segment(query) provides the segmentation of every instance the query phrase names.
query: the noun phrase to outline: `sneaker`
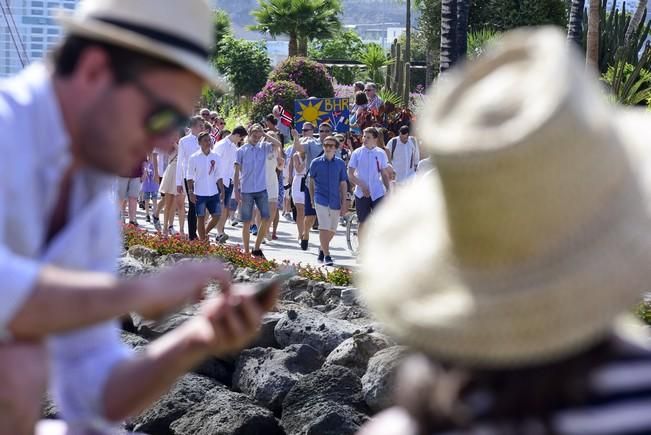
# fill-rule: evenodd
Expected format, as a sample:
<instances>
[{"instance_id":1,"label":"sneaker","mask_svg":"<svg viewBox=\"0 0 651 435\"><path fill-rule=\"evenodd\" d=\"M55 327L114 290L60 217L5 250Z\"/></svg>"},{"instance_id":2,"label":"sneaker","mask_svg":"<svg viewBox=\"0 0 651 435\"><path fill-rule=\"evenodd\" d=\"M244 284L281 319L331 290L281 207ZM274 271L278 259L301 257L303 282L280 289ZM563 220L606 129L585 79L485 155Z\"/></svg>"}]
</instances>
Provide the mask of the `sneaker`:
<instances>
[{"instance_id":1,"label":"sneaker","mask_svg":"<svg viewBox=\"0 0 651 435\"><path fill-rule=\"evenodd\" d=\"M146 215L146 221L147 223L151 223L151 219L150 215Z\"/></svg>"},{"instance_id":2,"label":"sneaker","mask_svg":"<svg viewBox=\"0 0 651 435\"><path fill-rule=\"evenodd\" d=\"M308 249L309 242L310 241L302 239L300 243L301 247L302 250L305 251Z\"/></svg>"},{"instance_id":3,"label":"sneaker","mask_svg":"<svg viewBox=\"0 0 651 435\"><path fill-rule=\"evenodd\" d=\"M234 219L231 220L231 226L236 227L238 227L240 223L240 221L234 218Z\"/></svg>"},{"instance_id":4,"label":"sneaker","mask_svg":"<svg viewBox=\"0 0 651 435\"><path fill-rule=\"evenodd\" d=\"M327 266L333 266L333 261L332 257L328 255L329 256L325 256L325 263L323 263Z\"/></svg>"},{"instance_id":5,"label":"sneaker","mask_svg":"<svg viewBox=\"0 0 651 435\"><path fill-rule=\"evenodd\" d=\"M168 229L168 234L171 236L175 235L176 233L173 226L169 226Z\"/></svg>"},{"instance_id":6,"label":"sneaker","mask_svg":"<svg viewBox=\"0 0 651 435\"><path fill-rule=\"evenodd\" d=\"M145 209L145 202L143 201L139 201L138 204L140 209L143 210Z\"/></svg>"},{"instance_id":7,"label":"sneaker","mask_svg":"<svg viewBox=\"0 0 651 435\"><path fill-rule=\"evenodd\" d=\"M274 240L278 240L278 239L277 235L272 235L271 239Z\"/></svg>"},{"instance_id":8,"label":"sneaker","mask_svg":"<svg viewBox=\"0 0 651 435\"><path fill-rule=\"evenodd\" d=\"M224 234L218 235L216 238L216 242L219 243L225 243L229 238L229 237L225 232Z\"/></svg>"},{"instance_id":9,"label":"sneaker","mask_svg":"<svg viewBox=\"0 0 651 435\"><path fill-rule=\"evenodd\" d=\"M321 250L319 250L319 252L317 260L319 263L323 263L324 261L324 252Z\"/></svg>"},{"instance_id":10,"label":"sneaker","mask_svg":"<svg viewBox=\"0 0 651 435\"><path fill-rule=\"evenodd\" d=\"M153 221L155 229L159 232L161 231L161 228L160 219L154 216Z\"/></svg>"},{"instance_id":11,"label":"sneaker","mask_svg":"<svg viewBox=\"0 0 651 435\"><path fill-rule=\"evenodd\" d=\"M261 250L257 249L259 250L253 250L252 253L253 256L256 257L264 259L266 259L266 258Z\"/></svg>"},{"instance_id":12,"label":"sneaker","mask_svg":"<svg viewBox=\"0 0 651 435\"><path fill-rule=\"evenodd\" d=\"M255 236L257 236L258 232L258 230L257 225L254 224L250 226L250 233Z\"/></svg>"},{"instance_id":13,"label":"sneaker","mask_svg":"<svg viewBox=\"0 0 651 435\"><path fill-rule=\"evenodd\" d=\"M340 225L344 227L348 226L347 225L347 220L345 216L341 216L339 220Z\"/></svg>"},{"instance_id":14,"label":"sneaker","mask_svg":"<svg viewBox=\"0 0 651 435\"><path fill-rule=\"evenodd\" d=\"M129 225L131 225L137 227L139 226L137 222L135 221L129 221Z\"/></svg>"}]
</instances>

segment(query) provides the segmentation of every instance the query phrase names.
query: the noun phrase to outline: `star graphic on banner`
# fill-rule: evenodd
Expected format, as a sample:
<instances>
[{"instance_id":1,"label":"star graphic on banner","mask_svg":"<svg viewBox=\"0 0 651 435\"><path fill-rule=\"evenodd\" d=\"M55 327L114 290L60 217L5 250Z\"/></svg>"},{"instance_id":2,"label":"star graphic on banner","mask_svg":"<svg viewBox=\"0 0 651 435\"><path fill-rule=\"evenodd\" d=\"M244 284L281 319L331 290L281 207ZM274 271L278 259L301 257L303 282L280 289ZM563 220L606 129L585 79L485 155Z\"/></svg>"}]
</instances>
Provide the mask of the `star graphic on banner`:
<instances>
[{"instance_id":1,"label":"star graphic on banner","mask_svg":"<svg viewBox=\"0 0 651 435\"><path fill-rule=\"evenodd\" d=\"M329 113L327 112L323 112L321 108L323 101L318 101L314 106L312 102L310 102L306 105L300 102L298 104L300 105L300 109L298 113L299 118L297 122L306 122L317 123L320 117Z\"/></svg>"}]
</instances>

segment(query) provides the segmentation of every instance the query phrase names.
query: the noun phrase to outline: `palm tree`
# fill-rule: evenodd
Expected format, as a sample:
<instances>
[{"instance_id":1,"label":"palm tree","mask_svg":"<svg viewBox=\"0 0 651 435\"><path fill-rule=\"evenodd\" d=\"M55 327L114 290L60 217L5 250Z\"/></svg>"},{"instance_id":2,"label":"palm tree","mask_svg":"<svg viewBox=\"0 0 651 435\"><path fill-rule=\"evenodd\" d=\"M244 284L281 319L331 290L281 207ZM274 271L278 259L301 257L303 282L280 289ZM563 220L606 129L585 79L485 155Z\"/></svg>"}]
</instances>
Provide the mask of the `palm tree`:
<instances>
[{"instance_id":1,"label":"palm tree","mask_svg":"<svg viewBox=\"0 0 651 435\"><path fill-rule=\"evenodd\" d=\"M568 40L573 41L580 46L583 33L582 22L583 24L583 16L585 5L585 0L571 0L571 5L568 28Z\"/></svg>"},{"instance_id":2,"label":"palm tree","mask_svg":"<svg viewBox=\"0 0 651 435\"><path fill-rule=\"evenodd\" d=\"M457 29L457 0L441 0L441 38L440 61L440 72L442 73L448 70L454 63L458 54L456 33Z\"/></svg>"},{"instance_id":3,"label":"palm tree","mask_svg":"<svg viewBox=\"0 0 651 435\"><path fill-rule=\"evenodd\" d=\"M298 52L300 56L307 56L308 46L309 41L316 39L324 40L332 38L341 28L341 24L339 17L343 10L342 5L340 0L319 0L310 4L305 4L299 3L298 14L300 18L298 28L299 32L298 47Z\"/></svg>"},{"instance_id":4,"label":"palm tree","mask_svg":"<svg viewBox=\"0 0 651 435\"><path fill-rule=\"evenodd\" d=\"M406 36L405 45L405 62L411 62L411 0L406 0L406 27L405 38Z\"/></svg>"},{"instance_id":5,"label":"palm tree","mask_svg":"<svg viewBox=\"0 0 651 435\"><path fill-rule=\"evenodd\" d=\"M470 9L470 0L457 0L457 12L456 35L456 40L457 56L454 62L457 62L465 60L467 56L468 46L468 21Z\"/></svg>"},{"instance_id":6,"label":"palm tree","mask_svg":"<svg viewBox=\"0 0 651 435\"><path fill-rule=\"evenodd\" d=\"M600 29L600 18L602 6L600 0L590 0L589 5L588 24L586 50L586 64L596 69L599 69L599 51Z\"/></svg>"},{"instance_id":7,"label":"palm tree","mask_svg":"<svg viewBox=\"0 0 651 435\"><path fill-rule=\"evenodd\" d=\"M379 85L384 85L384 76L381 69L393 63L392 60L388 58L387 54L383 48L383 47L376 43L368 43L366 46L359 60L365 65L369 80Z\"/></svg>"},{"instance_id":8,"label":"palm tree","mask_svg":"<svg viewBox=\"0 0 651 435\"><path fill-rule=\"evenodd\" d=\"M249 29L267 33L273 37L284 35L289 35L289 56L295 56L300 55L307 56L307 44L309 40L316 38L330 38L341 26L339 16L342 11L341 0L260 0L259 7L252 12L258 24L249 27Z\"/></svg>"},{"instance_id":9,"label":"palm tree","mask_svg":"<svg viewBox=\"0 0 651 435\"><path fill-rule=\"evenodd\" d=\"M642 21L647 8L646 7L646 0L639 0L636 10L632 18L626 31L625 38L625 43L628 43L633 33L638 27Z\"/></svg>"}]
</instances>

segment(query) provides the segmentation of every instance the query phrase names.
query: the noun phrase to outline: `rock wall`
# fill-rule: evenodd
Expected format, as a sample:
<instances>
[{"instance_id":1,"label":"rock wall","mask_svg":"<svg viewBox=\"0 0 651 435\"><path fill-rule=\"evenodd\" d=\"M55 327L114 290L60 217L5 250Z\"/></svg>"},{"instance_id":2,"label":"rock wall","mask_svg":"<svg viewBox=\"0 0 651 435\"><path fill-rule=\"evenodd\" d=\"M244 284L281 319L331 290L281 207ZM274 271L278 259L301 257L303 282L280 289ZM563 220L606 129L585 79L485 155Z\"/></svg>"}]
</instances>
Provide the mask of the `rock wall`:
<instances>
[{"instance_id":1,"label":"rock wall","mask_svg":"<svg viewBox=\"0 0 651 435\"><path fill-rule=\"evenodd\" d=\"M354 434L373 413L391 405L390 388L396 366L407 350L382 333L356 299L357 290L294 277L284 286L276 312L266 313L259 336L249 348L227 360L210 358L190 373L180 378L170 391L144 412L126 422L125 428L153 435L279 434L296 435L300 434L339 435ZM150 322L133 315L123 323L122 340L138 352L150 341L173 329L194 314L196 307L188 307L160 322ZM159 256L147 248L134 247L120 260L120 274L127 276L149 273L158 267L185 259L181 255ZM272 273L258 274L249 269L231 269L236 282L246 282L270 278ZM56 416L56 411L49 399L43 409L49 416Z\"/></svg>"}]
</instances>

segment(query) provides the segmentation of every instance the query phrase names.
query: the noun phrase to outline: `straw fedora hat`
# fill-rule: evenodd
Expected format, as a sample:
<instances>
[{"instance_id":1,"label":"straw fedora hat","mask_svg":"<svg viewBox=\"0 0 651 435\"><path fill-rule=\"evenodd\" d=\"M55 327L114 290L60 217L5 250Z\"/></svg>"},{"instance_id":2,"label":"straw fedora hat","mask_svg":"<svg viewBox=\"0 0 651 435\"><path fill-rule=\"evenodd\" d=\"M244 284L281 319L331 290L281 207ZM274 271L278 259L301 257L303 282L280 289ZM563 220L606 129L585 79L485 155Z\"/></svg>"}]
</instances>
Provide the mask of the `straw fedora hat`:
<instances>
[{"instance_id":1,"label":"straw fedora hat","mask_svg":"<svg viewBox=\"0 0 651 435\"><path fill-rule=\"evenodd\" d=\"M127 47L134 50L175 63L196 74L214 87L220 85L217 74L208 61L214 41L214 32L211 9L205 0L164 0L82 0L75 12L70 14L61 13L58 18L68 33L86 37Z\"/></svg>"},{"instance_id":2,"label":"straw fedora hat","mask_svg":"<svg viewBox=\"0 0 651 435\"><path fill-rule=\"evenodd\" d=\"M617 317L631 308L651 286L651 221L648 203L651 193L651 118L642 112L628 111L609 105L593 77L585 76L585 65L558 29L519 30L504 36L494 49L462 70L452 72L428 98L418 120L417 131L438 170L416 180L388 198L369 221L360 254L361 264L358 280L362 297L373 314L398 339L440 359L476 367L511 367L562 358L584 348L609 333Z\"/></svg>"}]
</instances>

